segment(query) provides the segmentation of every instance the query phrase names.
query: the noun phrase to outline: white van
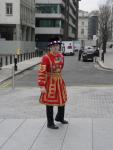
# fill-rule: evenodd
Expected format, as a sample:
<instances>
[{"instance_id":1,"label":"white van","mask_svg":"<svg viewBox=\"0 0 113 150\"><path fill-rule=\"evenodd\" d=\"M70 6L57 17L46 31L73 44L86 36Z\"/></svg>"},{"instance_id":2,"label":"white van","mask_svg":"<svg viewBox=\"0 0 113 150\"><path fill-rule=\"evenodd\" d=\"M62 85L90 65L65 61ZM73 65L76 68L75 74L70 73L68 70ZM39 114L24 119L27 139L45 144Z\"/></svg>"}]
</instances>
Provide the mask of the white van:
<instances>
[{"instance_id":1,"label":"white van","mask_svg":"<svg viewBox=\"0 0 113 150\"><path fill-rule=\"evenodd\" d=\"M61 50L64 55L69 55L67 56L71 55L74 55L74 46L73 41L62 41L62 43Z\"/></svg>"}]
</instances>

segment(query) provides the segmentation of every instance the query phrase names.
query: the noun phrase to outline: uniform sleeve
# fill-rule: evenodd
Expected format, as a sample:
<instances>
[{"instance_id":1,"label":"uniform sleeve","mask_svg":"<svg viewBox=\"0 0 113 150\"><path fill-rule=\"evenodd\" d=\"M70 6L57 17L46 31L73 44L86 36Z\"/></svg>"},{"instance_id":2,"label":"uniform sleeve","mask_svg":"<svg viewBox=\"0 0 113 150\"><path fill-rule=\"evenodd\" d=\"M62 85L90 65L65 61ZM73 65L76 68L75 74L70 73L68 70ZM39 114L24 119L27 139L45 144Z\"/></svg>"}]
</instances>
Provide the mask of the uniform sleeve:
<instances>
[{"instance_id":1,"label":"uniform sleeve","mask_svg":"<svg viewBox=\"0 0 113 150\"><path fill-rule=\"evenodd\" d=\"M38 75L38 85L41 87L45 87L47 75L47 66L48 64L46 56L43 56L41 62L39 66Z\"/></svg>"}]
</instances>

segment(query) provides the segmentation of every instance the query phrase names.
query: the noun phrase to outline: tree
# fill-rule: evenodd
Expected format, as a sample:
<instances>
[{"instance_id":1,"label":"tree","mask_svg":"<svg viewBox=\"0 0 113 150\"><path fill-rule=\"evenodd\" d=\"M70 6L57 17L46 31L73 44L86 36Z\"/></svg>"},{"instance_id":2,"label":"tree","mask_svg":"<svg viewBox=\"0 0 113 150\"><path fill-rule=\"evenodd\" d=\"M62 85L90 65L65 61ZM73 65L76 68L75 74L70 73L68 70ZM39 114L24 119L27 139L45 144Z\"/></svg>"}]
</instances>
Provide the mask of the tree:
<instances>
[{"instance_id":1,"label":"tree","mask_svg":"<svg viewBox=\"0 0 113 150\"><path fill-rule=\"evenodd\" d=\"M111 15L111 10L110 6L106 5L108 4L104 4L100 6L99 9L99 35L100 39L99 40L101 41L102 45L103 52L106 53L106 48L107 42L109 38L109 34L111 29L111 20L112 22Z\"/></svg>"}]
</instances>

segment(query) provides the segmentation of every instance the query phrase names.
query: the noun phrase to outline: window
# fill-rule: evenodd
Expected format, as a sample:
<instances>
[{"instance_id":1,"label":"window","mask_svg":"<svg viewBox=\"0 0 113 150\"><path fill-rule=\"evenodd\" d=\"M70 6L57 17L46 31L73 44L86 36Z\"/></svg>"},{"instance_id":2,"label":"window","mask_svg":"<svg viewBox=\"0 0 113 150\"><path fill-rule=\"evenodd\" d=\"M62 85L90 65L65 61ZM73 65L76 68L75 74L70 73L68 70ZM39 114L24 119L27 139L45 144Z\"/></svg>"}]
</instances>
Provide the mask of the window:
<instances>
[{"instance_id":1,"label":"window","mask_svg":"<svg viewBox=\"0 0 113 150\"><path fill-rule=\"evenodd\" d=\"M81 29L81 34L84 35L84 29Z\"/></svg>"},{"instance_id":2,"label":"window","mask_svg":"<svg viewBox=\"0 0 113 150\"><path fill-rule=\"evenodd\" d=\"M41 14L46 13L58 13L58 9L59 5L55 4L50 4L52 5L48 4L39 4L41 5L36 5L35 10L36 8L35 12L36 10L36 13L43 13Z\"/></svg>"},{"instance_id":3,"label":"window","mask_svg":"<svg viewBox=\"0 0 113 150\"><path fill-rule=\"evenodd\" d=\"M57 19L36 19L36 27L61 27L61 20Z\"/></svg>"},{"instance_id":4,"label":"window","mask_svg":"<svg viewBox=\"0 0 113 150\"><path fill-rule=\"evenodd\" d=\"M82 22L83 27L84 26L84 22Z\"/></svg>"},{"instance_id":5,"label":"window","mask_svg":"<svg viewBox=\"0 0 113 150\"><path fill-rule=\"evenodd\" d=\"M6 3L6 14L8 15L12 15L13 13L13 4L11 3Z\"/></svg>"}]
</instances>

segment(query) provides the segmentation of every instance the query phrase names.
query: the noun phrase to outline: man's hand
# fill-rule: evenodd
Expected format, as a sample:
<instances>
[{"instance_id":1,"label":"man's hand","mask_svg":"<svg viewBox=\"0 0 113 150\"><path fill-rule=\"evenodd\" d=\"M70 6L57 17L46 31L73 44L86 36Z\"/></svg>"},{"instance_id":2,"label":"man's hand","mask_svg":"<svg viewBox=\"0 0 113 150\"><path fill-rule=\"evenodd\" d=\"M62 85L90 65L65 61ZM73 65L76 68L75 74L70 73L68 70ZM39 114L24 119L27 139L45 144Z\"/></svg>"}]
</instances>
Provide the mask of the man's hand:
<instances>
[{"instance_id":1,"label":"man's hand","mask_svg":"<svg viewBox=\"0 0 113 150\"><path fill-rule=\"evenodd\" d=\"M41 87L40 89L41 93L46 93L46 91L45 87Z\"/></svg>"}]
</instances>

